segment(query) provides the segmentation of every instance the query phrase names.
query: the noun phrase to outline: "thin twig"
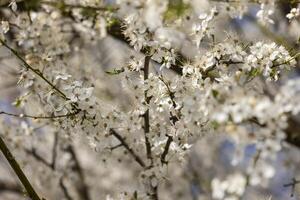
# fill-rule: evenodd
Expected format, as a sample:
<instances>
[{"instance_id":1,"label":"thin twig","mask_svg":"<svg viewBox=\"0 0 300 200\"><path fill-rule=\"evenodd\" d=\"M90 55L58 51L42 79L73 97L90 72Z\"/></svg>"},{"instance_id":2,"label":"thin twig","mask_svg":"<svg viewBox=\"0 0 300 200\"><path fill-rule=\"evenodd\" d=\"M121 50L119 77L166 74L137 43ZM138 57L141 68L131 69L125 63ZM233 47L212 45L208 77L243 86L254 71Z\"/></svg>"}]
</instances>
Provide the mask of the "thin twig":
<instances>
[{"instance_id":1,"label":"thin twig","mask_svg":"<svg viewBox=\"0 0 300 200\"><path fill-rule=\"evenodd\" d=\"M0 116L1 114L6 115L20 118L24 118L41 119L50 119L61 118L73 116L79 113L80 110L79 109L74 112L75 113L70 113L62 115L45 116L36 116L24 114L19 114L9 113L4 111L0 111Z\"/></svg>"},{"instance_id":2,"label":"thin twig","mask_svg":"<svg viewBox=\"0 0 300 200\"><path fill-rule=\"evenodd\" d=\"M60 90L43 75L39 69L36 69L27 63L20 55L16 50L11 47L5 42L0 37L0 43L3 45L12 53L23 63L25 67L37 75L41 78L53 89L59 94L60 94L60 96L66 100L69 100L65 94Z\"/></svg>"},{"instance_id":3,"label":"thin twig","mask_svg":"<svg viewBox=\"0 0 300 200\"><path fill-rule=\"evenodd\" d=\"M5 41L0 38L0 43L3 45L12 53L23 63L26 69L28 69L34 73L42 79L55 91L65 100L67 101L70 100L65 93L55 86L51 81L47 79L39 69L36 69L27 63L23 57L14 49L8 45ZM78 112L82 111L77 107L76 103L71 103L72 108L77 112Z\"/></svg>"}]
</instances>

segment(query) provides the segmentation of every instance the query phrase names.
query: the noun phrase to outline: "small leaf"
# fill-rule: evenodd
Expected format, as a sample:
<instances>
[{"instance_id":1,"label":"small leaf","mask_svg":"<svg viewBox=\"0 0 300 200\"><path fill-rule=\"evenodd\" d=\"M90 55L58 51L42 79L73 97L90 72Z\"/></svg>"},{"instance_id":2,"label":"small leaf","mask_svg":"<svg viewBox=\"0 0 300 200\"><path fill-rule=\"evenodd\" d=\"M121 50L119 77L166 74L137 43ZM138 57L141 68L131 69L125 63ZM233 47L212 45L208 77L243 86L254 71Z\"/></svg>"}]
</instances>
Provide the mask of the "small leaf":
<instances>
[{"instance_id":1,"label":"small leaf","mask_svg":"<svg viewBox=\"0 0 300 200\"><path fill-rule=\"evenodd\" d=\"M213 121L212 120L211 125L214 130L219 129L217 128L221 125L216 121Z\"/></svg>"},{"instance_id":2,"label":"small leaf","mask_svg":"<svg viewBox=\"0 0 300 200\"><path fill-rule=\"evenodd\" d=\"M250 76L253 77L257 76L260 72L261 71L257 68L255 68L250 71Z\"/></svg>"},{"instance_id":3,"label":"small leaf","mask_svg":"<svg viewBox=\"0 0 300 200\"><path fill-rule=\"evenodd\" d=\"M125 71L124 68L119 68L121 69L114 69L110 71L106 71L106 73L112 75L116 75L121 73Z\"/></svg>"},{"instance_id":4,"label":"small leaf","mask_svg":"<svg viewBox=\"0 0 300 200\"><path fill-rule=\"evenodd\" d=\"M216 98L218 97L219 93L218 91L213 89L212 92L213 97Z\"/></svg>"},{"instance_id":5,"label":"small leaf","mask_svg":"<svg viewBox=\"0 0 300 200\"><path fill-rule=\"evenodd\" d=\"M185 3L183 0L169 0L168 8L166 12L164 13L164 17L165 19L170 20L175 19L176 17L184 15L190 7L190 5Z\"/></svg>"},{"instance_id":6,"label":"small leaf","mask_svg":"<svg viewBox=\"0 0 300 200\"><path fill-rule=\"evenodd\" d=\"M16 107L20 107L20 106L22 102L23 101L19 98L17 98L13 103L14 106Z\"/></svg>"}]
</instances>

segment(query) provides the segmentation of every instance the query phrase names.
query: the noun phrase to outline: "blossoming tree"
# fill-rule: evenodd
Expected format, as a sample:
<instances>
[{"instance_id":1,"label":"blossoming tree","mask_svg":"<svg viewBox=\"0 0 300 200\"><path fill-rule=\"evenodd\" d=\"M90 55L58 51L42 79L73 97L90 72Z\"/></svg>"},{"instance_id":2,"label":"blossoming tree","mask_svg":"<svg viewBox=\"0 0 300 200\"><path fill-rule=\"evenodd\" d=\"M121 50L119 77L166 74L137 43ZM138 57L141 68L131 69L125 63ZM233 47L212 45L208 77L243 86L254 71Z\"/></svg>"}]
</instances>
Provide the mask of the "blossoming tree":
<instances>
[{"instance_id":1,"label":"blossoming tree","mask_svg":"<svg viewBox=\"0 0 300 200\"><path fill-rule=\"evenodd\" d=\"M0 29L1 55L1 111L0 146L4 156L22 184L6 181L0 173L0 195L9 195L2 198L13 198L7 191L36 200L47 199L87 200L98 199L154 199L259 199L259 193L274 199L284 198L272 193L260 192L262 188L268 188L276 175L283 171L278 169L279 155L285 155L285 170L296 171L300 162L299 153L292 157L291 149L300 151L300 122L298 116L300 109L300 80L297 74L299 70L300 2L296 0L51 0L11 0L0 2L1 25ZM289 182L280 182L283 186L292 189L292 196L299 180L292 175ZM223 155L226 149L224 141L234 146L230 154Z\"/></svg>"}]
</instances>

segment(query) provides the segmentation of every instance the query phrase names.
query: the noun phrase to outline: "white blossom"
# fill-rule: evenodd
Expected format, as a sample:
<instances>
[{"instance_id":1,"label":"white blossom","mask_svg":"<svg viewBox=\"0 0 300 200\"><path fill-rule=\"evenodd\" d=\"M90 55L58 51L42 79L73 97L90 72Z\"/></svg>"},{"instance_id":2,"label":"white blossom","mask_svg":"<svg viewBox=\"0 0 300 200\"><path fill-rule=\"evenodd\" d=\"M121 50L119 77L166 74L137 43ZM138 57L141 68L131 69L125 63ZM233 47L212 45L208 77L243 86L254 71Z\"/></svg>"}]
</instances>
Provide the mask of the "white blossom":
<instances>
[{"instance_id":1,"label":"white blossom","mask_svg":"<svg viewBox=\"0 0 300 200\"><path fill-rule=\"evenodd\" d=\"M293 8L289 11L291 12L287 14L286 17L290 20L291 20L298 17L300 14L300 9L298 8Z\"/></svg>"}]
</instances>

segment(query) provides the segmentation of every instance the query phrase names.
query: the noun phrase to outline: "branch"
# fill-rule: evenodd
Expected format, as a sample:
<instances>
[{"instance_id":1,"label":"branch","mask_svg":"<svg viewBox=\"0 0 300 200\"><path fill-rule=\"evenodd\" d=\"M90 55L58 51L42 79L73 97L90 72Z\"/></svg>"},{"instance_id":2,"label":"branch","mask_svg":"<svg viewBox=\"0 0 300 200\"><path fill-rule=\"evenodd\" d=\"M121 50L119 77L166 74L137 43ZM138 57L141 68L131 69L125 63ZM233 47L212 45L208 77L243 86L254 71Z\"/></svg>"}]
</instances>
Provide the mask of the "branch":
<instances>
[{"instance_id":1,"label":"branch","mask_svg":"<svg viewBox=\"0 0 300 200\"><path fill-rule=\"evenodd\" d=\"M26 176L23 172L19 165L5 143L0 136L0 148L3 154L18 177L25 189L29 197L33 200L41 200L40 198L34 189L31 184L28 180Z\"/></svg>"},{"instance_id":2,"label":"branch","mask_svg":"<svg viewBox=\"0 0 300 200\"><path fill-rule=\"evenodd\" d=\"M150 132L149 114L149 107L143 115L144 121L144 132L146 151L147 157L150 161L151 159L151 166L153 163L153 161L151 149L151 144L149 140L148 136ZM144 85L147 80L148 80L149 72L149 67L151 58L152 57L148 55L145 57L144 64L144 70L143 68L144 74ZM147 89L144 93L145 100L146 106L148 106L151 98L147 96Z\"/></svg>"},{"instance_id":3,"label":"branch","mask_svg":"<svg viewBox=\"0 0 300 200\"><path fill-rule=\"evenodd\" d=\"M166 157L169 151L170 146L173 141L173 137L168 135L166 136L168 137L163 153L161 155L161 163L163 164L167 164Z\"/></svg>"},{"instance_id":4,"label":"branch","mask_svg":"<svg viewBox=\"0 0 300 200\"><path fill-rule=\"evenodd\" d=\"M117 138L124 147L130 154L141 167L144 168L146 167L145 163L143 161L133 150L127 143L123 137L122 139L122 136L118 134L115 130L111 129L110 128L110 133Z\"/></svg>"},{"instance_id":5,"label":"branch","mask_svg":"<svg viewBox=\"0 0 300 200\"><path fill-rule=\"evenodd\" d=\"M52 159L51 166L54 171L56 167L56 165L57 152L58 140L58 132L55 132L54 135L54 142L52 150Z\"/></svg>"}]
</instances>

